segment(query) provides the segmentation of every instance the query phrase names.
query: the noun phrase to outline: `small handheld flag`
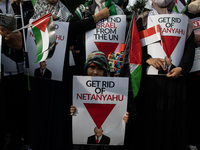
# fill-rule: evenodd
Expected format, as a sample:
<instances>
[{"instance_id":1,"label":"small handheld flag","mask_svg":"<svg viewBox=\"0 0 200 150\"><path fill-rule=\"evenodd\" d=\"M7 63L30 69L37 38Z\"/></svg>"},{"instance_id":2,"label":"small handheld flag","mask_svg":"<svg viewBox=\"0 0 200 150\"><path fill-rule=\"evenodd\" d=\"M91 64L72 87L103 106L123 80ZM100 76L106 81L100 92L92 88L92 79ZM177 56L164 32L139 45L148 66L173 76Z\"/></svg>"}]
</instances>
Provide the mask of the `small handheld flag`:
<instances>
[{"instance_id":1,"label":"small handheld flag","mask_svg":"<svg viewBox=\"0 0 200 150\"><path fill-rule=\"evenodd\" d=\"M155 25L157 26L154 26L145 30L139 32L140 39L142 47L162 40L161 38L161 34L160 25Z\"/></svg>"},{"instance_id":2,"label":"small handheld flag","mask_svg":"<svg viewBox=\"0 0 200 150\"><path fill-rule=\"evenodd\" d=\"M141 78L142 74L142 52L140 39L136 24L135 20L135 16L133 12L133 17L131 22L125 44L124 43L123 48L125 45L124 56L122 66L122 75L127 76L127 75L129 76L130 75L133 95L134 99L136 97L139 91L140 87Z\"/></svg>"},{"instance_id":3,"label":"small handheld flag","mask_svg":"<svg viewBox=\"0 0 200 150\"><path fill-rule=\"evenodd\" d=\"M31 23L32 24L31 28L32 27L33 34L34 34L37 47L37 49L36 53L37 59L35 63L36 63L47 60L48 59L52 57L54 53L56 44L55 27L54 29L53 19L51 15L51 13L49 13L43 16Z\"/></svg>"},{"instance_id":4,"label":"small handheld flag","mask_svg":"<svg viewBox=\"0 0 200 150\"><path fill-rule=\"evenodd\" d=\"M31 23L17 30L13 31L14 32L25 29L26 28L31 27L34 35L37 47L37 51L36 53L37 59L35 63L36 63L47 60L48 59L52 57L54 53L56 44L55 27L54 29L53 19L51 13L47 13L49 14L44 15Z\"/></svg>"},{"instance_id":5,"label":"small handheld flag","mask_svg":"<svg viewBox=\"0 0 200 150\"><path fill-rule=\"evenodd\" d=\"M134 98L135 98L139 91L141 79L142 71L142 52L140 39L138 31L135 20L135 16L133 15L132 32L131 37L130 54L129 60L130 62L129 68L130 68L131 83L132 87L133 94Z\"/></svg>"}]
</instances>

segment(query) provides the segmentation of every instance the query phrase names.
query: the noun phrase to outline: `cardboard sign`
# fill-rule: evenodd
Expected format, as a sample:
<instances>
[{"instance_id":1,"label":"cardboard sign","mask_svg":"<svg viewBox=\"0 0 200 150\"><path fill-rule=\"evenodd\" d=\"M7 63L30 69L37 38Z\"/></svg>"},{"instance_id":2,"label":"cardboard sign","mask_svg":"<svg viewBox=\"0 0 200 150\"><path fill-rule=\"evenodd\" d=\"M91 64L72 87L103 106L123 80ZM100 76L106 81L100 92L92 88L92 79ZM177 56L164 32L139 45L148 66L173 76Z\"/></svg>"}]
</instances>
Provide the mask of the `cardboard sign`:
<instances>
[{"instance_id":1,"label":"cardboard sign","mask_svg":"<svg viewBox=\"0 0 200 150\"><path fill-rule=\"evenodd\" d=\"M100 21L96 24L96 28L86 32L86 59L90 53L97 50L104 52L107 56L112 52L120 52L120 45L124 42L125 38L126 22L126 16L124 15L114 15L116 16L111 16L108 18Z\"/></svg>"},{"instance_id":2,"label":"cardboard sign","mask_svg":"<svg viewBox=\"0 0 200 150\"><path fill-rule=\"evenodd\" d=\"M62 81L63 69L65 56L67 40L68 36L68 31L69 23L67 22L62 22L54 21L55 30L56 34L56 46L55 51L53 55L50 59L46 61L46 67L51 73L51 79L54 80ZM29 59L29 68L30 66L29 72L30 76L34 76L35 74L36 69L40 68L40 63L34 63L36 60L37 59L36 54L36 47L35 38L34 36L31 28L29 28L27 34L27 47ZM30 20L31 23L34 20ZM63 32L64 31L66 32Z\"/></svg>"},{"instance_id":3,"label":"cardboard sign","mask_svg":"<svg viewBox=\"0 0 200 150\"><path fill-rule=\"evenodd\" d=\"M161 72L156 69L152 66L148 67L147 70L147 74L151 74L158 75L165 74L169 71L179 65L184 51L186 37L187 31L188 18L185 16L178 14L166 14L162 15L157 15L149 16L148 19L148 23L147 28L149 28L158 24L160 24L162 40L161 42L158 42L148 45L148 54L149 54L154 58L161 58L166 60L168 64L165 66L167 71L167 72L163 71Z\"/></svg>"},{"instance_id":4,"label":"cardboard sign","mask_svg":"<svg viewBox=\"0 0 200 150\"><path fill-rule=\"evenodd\" d=\"M127 106L128 86L128 78L110 77L102 77L80 76L73 76L73 104L77 110L73 118L73 144L83 144L96 145L96 143L93 143L89 140L95 135L94 130L96 128L103 130L103 134L106 140L104 142L100 140L100 143L107 145L123 145L124 141L125 128L125 124L122 118L126 113Z\"/></svg>"}]
</instances>

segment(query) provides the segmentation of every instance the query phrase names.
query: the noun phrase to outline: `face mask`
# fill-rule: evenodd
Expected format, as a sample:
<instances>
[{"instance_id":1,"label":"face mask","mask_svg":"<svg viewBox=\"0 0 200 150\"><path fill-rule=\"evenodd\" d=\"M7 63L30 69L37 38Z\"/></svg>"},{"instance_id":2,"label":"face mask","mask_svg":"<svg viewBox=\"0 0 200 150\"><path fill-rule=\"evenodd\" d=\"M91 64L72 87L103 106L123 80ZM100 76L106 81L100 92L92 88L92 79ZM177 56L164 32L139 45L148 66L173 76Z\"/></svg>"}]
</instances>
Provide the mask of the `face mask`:
<instances>
[{"instance_id":1,"label":"face mask","mask_svg":"<svg viewBox=\"0 0 200 150\"><path fill-rule=\"evenodd\" d=\"M163 8L164 7L168 6L173 0L153 0L158 6Z\"/></svg>"}]
</instances>

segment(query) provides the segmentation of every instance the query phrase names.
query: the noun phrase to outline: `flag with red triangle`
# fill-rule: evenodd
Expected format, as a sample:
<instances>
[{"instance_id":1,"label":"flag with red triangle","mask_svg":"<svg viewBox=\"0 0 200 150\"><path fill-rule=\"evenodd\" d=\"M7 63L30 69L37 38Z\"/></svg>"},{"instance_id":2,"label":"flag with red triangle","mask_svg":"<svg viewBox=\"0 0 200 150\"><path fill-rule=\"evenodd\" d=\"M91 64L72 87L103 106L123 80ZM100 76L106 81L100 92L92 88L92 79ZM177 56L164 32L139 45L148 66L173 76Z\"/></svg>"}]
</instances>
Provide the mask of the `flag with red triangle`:
<instances>
[{"instance_id":1,"label":"flag with red triangle","mask_svg":"<svg viewBox=\"0 0 200 150\"><path fill-rule=\"evenodd\" d=\"M124 139L125 128L125 124L122 117L126 114L127 105L128 87L128 78L101 77L83 76L73 76L73 104L76 108L76 112L73 117L73 144L87 144L87 138L95 134L93 129L96 127L103 130L103 134L107 136L111 139L110 145L123 145ZM117 135L116 133L117 130Z\"/></svg>"},{"instance_id":2,"label":"flag with red triangle","mask_svg":"<svg viewBox=\"0 0 200 150\"><path fill-rule=\"evenodd\" d=\"M56 44L55 27L54 29L53 19L51 15L51 13L49 13L32 22L31 25L33 33L34 34L37 47L36 54L37 59L35 63L36 63L47 60L48 59L52 57L54 53Z\"/></svg>"},{"instance_id":3,"label":"flag with red triangle","mask_svg":"<svg viewBox=\"0 0 200 150\"><path fill-rule=\"evenodd\" d=\"M147 27L146 31L147 31L151 28L159 24L160 28L161 28L160 33L161 31L161 40L159 41L147 44L147 50L148 54L150 54L152 58L160 58L165 59L169 58L171 61L170 65L177 66L179 65L184 52L185 42L187 31L188 18L186 16L175 13L171 14L154 15L153 16L151 12L147 20ZM159 71L152 66L147 67L147 74L155 74L153 75L161 74L165 74L165 72L161 71ZM155 40L155 36L154 39L151 40Z\"/></svg>"}]
</instances>

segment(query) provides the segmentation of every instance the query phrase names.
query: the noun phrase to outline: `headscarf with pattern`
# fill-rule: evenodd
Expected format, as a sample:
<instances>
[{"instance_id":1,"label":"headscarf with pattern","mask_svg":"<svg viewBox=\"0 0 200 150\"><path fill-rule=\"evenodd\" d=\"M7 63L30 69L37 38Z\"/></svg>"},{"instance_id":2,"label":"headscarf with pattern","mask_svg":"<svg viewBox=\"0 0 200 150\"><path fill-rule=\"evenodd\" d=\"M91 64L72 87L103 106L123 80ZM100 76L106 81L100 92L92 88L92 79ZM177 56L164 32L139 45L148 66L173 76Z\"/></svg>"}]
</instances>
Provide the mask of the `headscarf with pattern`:
<instances>
[{"instance_id":1,"label":"headscarf with pattern","mask_svg":"<svg viewBox=\"0 0 200 150\"><path fill-rule=\"evenodd\" d=\"M87 68L91 66L97 65L99 67L105 70L106 75L109 76L109 72L108 61L107 56L105 55L106 54L100 51L94 51L89 54L87 59L85 63L85 67L84 68L85 72L87 72Z\"/></svg>"},{"instance_id":2,"label":"headscarf with pattern","mask_svg":"<svg viewBox=\"0 0 200 150\"><path fill-rule=\"evenodd\" d=\"M70 21L68 20L72 17L70 12L63 3L59 0L55 5L51 5L47 0L37 0L35 6L34 5L35 12L32 18L35 19L37 19L46 14L50 12L51 12L52 15L56 15L59 19L59 21L65 22Z\"/></svg>"}]
</instances>

